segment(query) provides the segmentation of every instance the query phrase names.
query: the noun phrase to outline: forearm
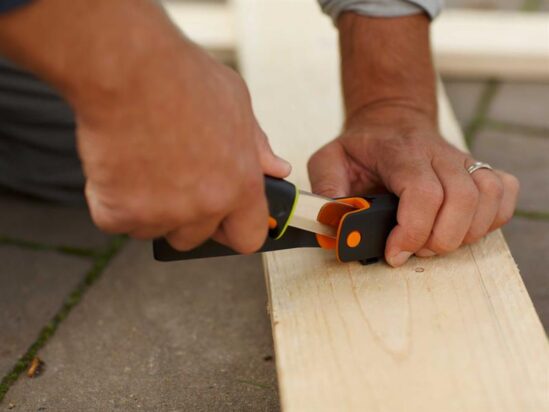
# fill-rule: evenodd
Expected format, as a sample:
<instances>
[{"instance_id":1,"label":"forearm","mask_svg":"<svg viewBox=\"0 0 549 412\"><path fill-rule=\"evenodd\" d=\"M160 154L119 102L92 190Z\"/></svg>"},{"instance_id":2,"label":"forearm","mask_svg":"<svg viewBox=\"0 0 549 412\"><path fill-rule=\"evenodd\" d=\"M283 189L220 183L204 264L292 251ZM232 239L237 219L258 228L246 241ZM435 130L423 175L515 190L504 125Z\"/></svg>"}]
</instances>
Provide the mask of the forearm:
<instances>
[{"instance_id":1,"label":"forearm","mask_svg":"<svg viewBox=\"0 0 549 412\"><path fill-rule=\"evenodd\" d=\"M181 36L158 5L153 0L38 0L24 7L0 15L0 49L2 53L55 86L73 103L82 99L96 99L100 93L106 95L129 85L135 80L136 67L141 67L145 73L151 62L151 49L160 54L162 50L174 49L177 42L181 43Z\"/></svg>"},{"instance_id":2,"label":"forearm","mask_svg":"<svg viewBox=\"0 0 549 412\"><path fill-rule=\"evenodd\" d=\"M405 117L414 114L419 114L435 123L437 114L435 76L431 56L429 40L429 19L424 14L393 18L377 18L362 16L352 13L343 13L338 21L340 41L343 90L347 117L348 121L364 109L377 109Z\"/></svg>"}]
</instances>

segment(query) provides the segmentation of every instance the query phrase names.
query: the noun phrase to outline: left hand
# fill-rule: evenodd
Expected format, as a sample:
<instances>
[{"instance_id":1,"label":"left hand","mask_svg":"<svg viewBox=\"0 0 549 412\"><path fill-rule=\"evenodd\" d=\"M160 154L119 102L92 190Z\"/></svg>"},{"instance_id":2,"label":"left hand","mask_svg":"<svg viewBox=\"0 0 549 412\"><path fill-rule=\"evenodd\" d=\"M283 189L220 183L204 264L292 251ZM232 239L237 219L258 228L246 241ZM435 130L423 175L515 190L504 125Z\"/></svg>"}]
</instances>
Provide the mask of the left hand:
<instances>
[{"instance_id":1,"label":"left hand","mask_svg":"<svg viewBox=\"0 0 549 412\"><path fill-rule=\"evenodd\" d=\"M405 108L378 108L361 110L348 120L344 131L340 136L317 151L310 159L308 167L313 192L331 197L339 197L366 194L383 187L396 194L400 199L396 225L388 239L385 252L386 259L391 266L403 265L412 254L423 257L449 253L463 244L473 243L510 220L515 208L519 187L518 179L502 171L482 169L470 174L465 169L474 162L470 154L462 152L444 140L439 134L436 126L428 117Z\"/></svg>"}]
</instances>

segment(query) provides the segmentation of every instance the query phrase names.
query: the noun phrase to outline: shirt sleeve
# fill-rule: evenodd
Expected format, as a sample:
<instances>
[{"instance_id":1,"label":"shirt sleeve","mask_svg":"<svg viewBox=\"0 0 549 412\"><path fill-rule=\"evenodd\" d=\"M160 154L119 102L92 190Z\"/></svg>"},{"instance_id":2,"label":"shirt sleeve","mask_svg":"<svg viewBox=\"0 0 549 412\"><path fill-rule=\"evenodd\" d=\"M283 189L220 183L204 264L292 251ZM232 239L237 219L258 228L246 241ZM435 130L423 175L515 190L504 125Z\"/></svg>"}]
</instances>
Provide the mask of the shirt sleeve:
<instances>
[{"instance_id":1,"label":"shirt sleeve","mask_svg":"<svg viewBox=\"0 0 549 412\"><path fill-rule=\"evenodd\" d=\"M0 13L2 13L7 12L11 10L29 3L34 0L0 0Z\"/></svg>"},{"instance_id":2,"label":"shirt sleeve","mask_svg":"<svg viewBox=\"0 0 549 412\"><path fill-rule=\"evenodd\" d=\"M410 15L425 12L432 20L438 15L442 9L444 0L318 0L322 10L336 21L339 15L345 11L350 11L364 15L380 17L393 17Z\"/></svg>"}]
</instances>

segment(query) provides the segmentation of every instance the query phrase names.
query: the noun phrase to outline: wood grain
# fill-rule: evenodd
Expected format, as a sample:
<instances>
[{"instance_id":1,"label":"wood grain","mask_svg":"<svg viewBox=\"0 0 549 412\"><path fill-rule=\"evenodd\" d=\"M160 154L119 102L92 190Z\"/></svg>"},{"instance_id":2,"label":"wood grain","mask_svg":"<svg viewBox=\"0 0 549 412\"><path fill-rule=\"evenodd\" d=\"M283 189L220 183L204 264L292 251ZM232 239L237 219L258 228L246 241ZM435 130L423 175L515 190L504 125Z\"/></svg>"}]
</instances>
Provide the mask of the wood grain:
<instances>
[{"instance_id":1,"label":"wood grain","mask_svg":"<svg viewBox=\"0 0 549 412\"><path fill-rule=\"evenodd\" d=\"M541 411L549 408L549 350L547 339L504 240L499 231L470 247L464 247L445 258L413 259L402 268L392 269L382 263L364 267L358 264L338 264L331 252L319 250L295 250L266 254L265 261L282 406L285 411ZM308 187L305 166L309 153L336 135L342 120L335 31L310 0L235 0L240 64L251 90L255 110L276 151L294 164L292 179L303 188ZM463 140L444 93L440 90L441 130L449 140L463 148Z\"/></svg>"}]
</instances>

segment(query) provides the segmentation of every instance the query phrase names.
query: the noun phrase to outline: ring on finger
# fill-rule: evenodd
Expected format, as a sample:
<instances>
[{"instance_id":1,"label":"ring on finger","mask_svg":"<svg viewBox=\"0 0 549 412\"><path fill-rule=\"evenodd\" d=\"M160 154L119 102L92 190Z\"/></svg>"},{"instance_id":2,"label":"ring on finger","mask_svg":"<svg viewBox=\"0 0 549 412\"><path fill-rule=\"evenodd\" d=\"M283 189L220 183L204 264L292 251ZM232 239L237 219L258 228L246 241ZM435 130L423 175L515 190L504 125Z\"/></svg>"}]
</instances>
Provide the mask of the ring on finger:
<instances>
[{"instance_id":1,"label":"ring on finger","mask_svg":"<svg viewBox=\"0 0 549 412\"><path fill-rule=\"evenodd\" d=\"M483 169L493 170L493 168L487 163L477 161L472 164L466 169L469 174L471 174L478 170Z\"/></svg>"}]
</instances>

